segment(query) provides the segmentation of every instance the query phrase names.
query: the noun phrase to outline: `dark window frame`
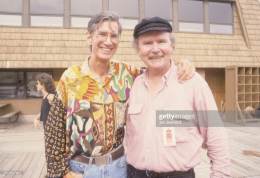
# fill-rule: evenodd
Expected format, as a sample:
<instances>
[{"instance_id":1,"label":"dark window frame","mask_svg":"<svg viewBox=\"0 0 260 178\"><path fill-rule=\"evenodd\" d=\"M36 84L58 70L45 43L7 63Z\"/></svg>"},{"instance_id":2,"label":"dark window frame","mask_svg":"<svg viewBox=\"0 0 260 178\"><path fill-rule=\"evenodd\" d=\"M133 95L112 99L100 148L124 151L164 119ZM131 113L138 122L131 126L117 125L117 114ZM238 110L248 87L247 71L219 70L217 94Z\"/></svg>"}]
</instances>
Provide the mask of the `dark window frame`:
<instances>
[{"instance_id":1,"label":"dark window frame","mask_svg":"<svg viewBox=\"0 0 260 178\"><path fill-rule=\"evenodd\" d=\"M17 75L17 77L20 71L23 75L23 83L19 85L18 81L17 79L16 83L1 83L0 81L0 86L11 86L16 87L16 90L20 87L23 86L25 90L24 92L24 96L22 97L18 97L17 95L14 97L0 97L0 99L26 99L37 98L41 98L41 96L37 97L28 96L28 79L28 75L27 73L31 72L42 73L40 72L45 72L51 74L53 77L54 75L54 74L53 70L47 69L33 69L27 70L17 69L19 70L11 69L12 70L6 69L1 69L0 73L1 72L15 72ZM15 93L19 93L16 91L15 91ZM17 78L18 80L18 77Z\"/></svg>"}]
</instances>

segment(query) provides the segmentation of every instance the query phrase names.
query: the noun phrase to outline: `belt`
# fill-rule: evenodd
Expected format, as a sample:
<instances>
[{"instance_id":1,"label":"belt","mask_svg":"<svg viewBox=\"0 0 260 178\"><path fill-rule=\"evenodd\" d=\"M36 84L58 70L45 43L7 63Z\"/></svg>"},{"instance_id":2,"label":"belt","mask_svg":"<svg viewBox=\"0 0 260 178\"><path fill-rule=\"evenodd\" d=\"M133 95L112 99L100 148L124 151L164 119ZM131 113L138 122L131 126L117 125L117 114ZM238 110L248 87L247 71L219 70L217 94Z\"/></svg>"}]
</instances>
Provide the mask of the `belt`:
<instances>
[{"instance_id":1,"label":"belt","mask_svg":"<svg viewBox=\"0 0 260 178\"><path fill-rule=\"evenodd\" d=\"M194 169L193 168L186 171L181 171L163 172L158 172L147 170L141 170L137 169L131 165L129 163L127 166L127 172L135 176L132 177L142 177L155 178L165 178L169 176L176 176L176 178L181 177L186 177L184 176L191 177L195 177Z\"/></svg>"},{"instance_id":2,"label":"belt","mask_svg":"<svg viewBox=\"0 0 260 178\"><path fill-rule=\"evenodd\" d=\"M86 164L94 164L98 166L103 165L105 165L111 163L111 161L113 161L123 156L124 154L124 148L125 147L121 146L120 147L115 150L114 150L111 152L101 156L89 157L88 157L84 155L77 155L72 158L73 160Z\"/></svg>"}]
</instances>

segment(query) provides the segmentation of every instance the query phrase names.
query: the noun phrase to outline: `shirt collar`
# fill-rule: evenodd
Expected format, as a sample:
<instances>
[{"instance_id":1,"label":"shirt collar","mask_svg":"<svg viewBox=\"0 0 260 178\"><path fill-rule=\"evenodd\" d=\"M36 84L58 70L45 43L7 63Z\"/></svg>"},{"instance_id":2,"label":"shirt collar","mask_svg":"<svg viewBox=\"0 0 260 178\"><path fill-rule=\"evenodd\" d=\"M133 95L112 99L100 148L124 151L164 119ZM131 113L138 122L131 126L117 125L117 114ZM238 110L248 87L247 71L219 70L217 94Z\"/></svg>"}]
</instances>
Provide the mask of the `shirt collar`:
<instances>
[{"instance_id":1,"label":"shirt collar","mask_svg":"<svg viewBox=\"0 0 260 178\"><path fill-rule=\"evenodd\" d=\"M83 76L90 75L94 75L92 74L98 75L96 74L95 73L93 70L92 71L89 65L90 55L84 62L81 67L81 72ZM113 69L114 67L113 62L109 62L109 67L107 75L112 75L113 73Z\"/></svg>"},{"instance_id":2,"label":"shirt collar","mask_svg":"<svg viewBox=\"0 0 260 178\"><path fill-rule=\"evenodd\" d=\"M89 57L85 60L84 61L81 67L81 71L82 75L90 75L91 69L90 71L89 65L89 61L90 57Z\"/></svg>"},{"instance_id":3,"label":"shirt collar","mask_svg":"<svg viewBox=\"0 0 260 178\"><path fill-rule=\"evenodd\" d=\"M105 76L105 80L103 81L99 75L98 75L92 70L91 69L89 65L89 63L90 57L88 57L84 62L81 67L81 72L82 76L86 76L90 77L95 80L99 82L99 83L103 83L103 86L105 86L111 79L113 75L113 71L115 70L114 68L114 64L113 62L109 62L109 67L108 72Z\"/></svg>"},{"instance_id":4,"label":"shirt collar","mask_svg":"<svg viewBox=\"0 0 260 178\"><path fill-rule=\"evenodd\" d=\"M163 80L165 85L168 86L169 79L172 75L175 79L177 76L177 68L173 62L172 61L171 66L168 70L162 77ZM143 74L142 77L143 81L147 88L148 86L148 73L147 68L144 72L144 76Z\"/></svg>"}]
</instances>

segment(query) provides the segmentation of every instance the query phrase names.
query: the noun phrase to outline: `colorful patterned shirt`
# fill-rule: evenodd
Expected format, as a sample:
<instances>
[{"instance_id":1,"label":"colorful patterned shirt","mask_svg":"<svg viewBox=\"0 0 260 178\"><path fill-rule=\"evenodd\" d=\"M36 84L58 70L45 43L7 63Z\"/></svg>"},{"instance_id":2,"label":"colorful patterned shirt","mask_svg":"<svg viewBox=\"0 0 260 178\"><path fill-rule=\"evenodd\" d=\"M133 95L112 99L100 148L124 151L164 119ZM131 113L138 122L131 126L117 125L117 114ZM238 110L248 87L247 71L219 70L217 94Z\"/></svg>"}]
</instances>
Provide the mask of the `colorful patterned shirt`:
<instances>
[{"instance_id":1,"label":"colorful patterned shirt","mask_svg":"<svg viewBox=\"0 0 260 178\"><path fill-rule=\"evenodd\" d=\"M79 154L83 154L87 156L98 156L107 153L121 145L124 135L125 116L126 102L129 96L129 93L135 78L140 72L139 70L122 63L110 62L108 74L102 78L95 73L89 68L88 61L87 61L81 66L73 66L67 69L63 74L58 84L57 89L58 96L62 101L66 110L66 133L67 151L72 155Z\"/></svg>"}]
</instances>

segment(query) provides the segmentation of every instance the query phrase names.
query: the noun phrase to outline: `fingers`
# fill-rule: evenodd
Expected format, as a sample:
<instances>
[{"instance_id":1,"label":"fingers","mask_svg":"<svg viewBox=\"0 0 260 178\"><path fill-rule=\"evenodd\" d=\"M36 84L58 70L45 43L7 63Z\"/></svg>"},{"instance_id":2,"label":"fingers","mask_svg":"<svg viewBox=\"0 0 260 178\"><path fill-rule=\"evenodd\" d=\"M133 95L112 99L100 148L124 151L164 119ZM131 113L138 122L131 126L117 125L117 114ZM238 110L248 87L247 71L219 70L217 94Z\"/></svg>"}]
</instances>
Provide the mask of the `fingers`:
<instances>
[{"instance_id":1,"label":"fingers","mask_svg":"<svg viewBox=\"0 0 260 178\"><path fill-rule=\"evenodd\" d=\"M72 171L68 172L63 178L83 178L83 175L78 173L76 173Z\"/></svg>"},{"instance_id":2,"label":"fingers","mask_svg":"<svg viewBox=\"0 0 260 178\"><path fill-rule=\"evenodd\" d=\"M38 119L35 119L34 122L34 126L35 128L39 128L40 122Z\"/></svg>"},{"instance_id":3,"label":"fingers","mask_svg":"<svg viewBox=\"0 0 260 178\"><path fill-rule=\"evenodd\" d=\"M185 71L186 69L185 70L185 65L182 64L184 63L180 63L179 65L178 63L177 70L178 80L181 81L183 81L186 75Z\"/></svg>"},{"instance_id":4,"label":"fingers","mask_svg":"<svg viewBox=\"0 0 260 178\"><path fill-rule=\"evenodd\" d=\"M47 98L49 103L52 104L54 98L54 94L49 94Z\"/></svg>"},{"instance_id":5,"label":"fingers","mask_svg":"<svg viewBox=\"0 0 260 178\"><path fill-rule=\"evenodd\" d=\"M177 66L177 73L179 82L181 82L181 83L192 78L195 73L195 68L192 62L188 60L182 60Z\"/></svg>"}]
</instances>

